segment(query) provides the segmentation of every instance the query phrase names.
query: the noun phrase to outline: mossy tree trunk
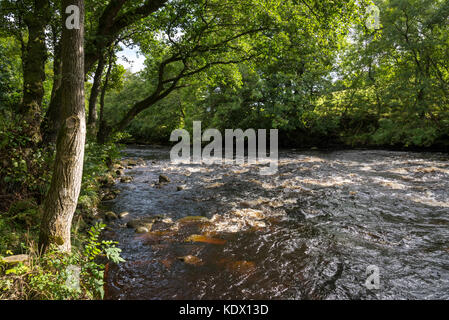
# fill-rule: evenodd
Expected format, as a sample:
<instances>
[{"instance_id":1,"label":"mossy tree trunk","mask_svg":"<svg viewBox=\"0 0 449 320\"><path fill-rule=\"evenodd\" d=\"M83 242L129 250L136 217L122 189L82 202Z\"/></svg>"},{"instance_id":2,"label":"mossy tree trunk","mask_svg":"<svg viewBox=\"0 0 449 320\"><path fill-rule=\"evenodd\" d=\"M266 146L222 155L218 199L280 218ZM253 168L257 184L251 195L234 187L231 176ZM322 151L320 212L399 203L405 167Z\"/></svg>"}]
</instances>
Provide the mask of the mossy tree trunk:
<instances>
[{"instance_id":1,"label":"mossy tree trunk","mask_svg":"<svg viewBox=\"0 0 449 320\"><path fill-rule=\"evenodd\" d=\"M29 38L23 53L22 61L23 65L23 101L19 108L18 113L24 123L23 128L23 134L31 139L32 143L37 143L41 141L40 126L41 122L42 104L44 93L45 69L45 64L47 57L47 50L45 40L45 30L50 19L49 4L49 0L36 0L34 3L33 11L25 16L25 22L27 26Z\"/></svg>"},{"instance_id":2,"label":"mossy tree trunk","mask_svg":"<svg viewBox=\"0 0 449 320\"><path fill-rule=\"evenodd\" d=\"M62 251L71 252L71 227L73 215L76 208L81 186L86 131L84 93L84 0L63 0L61 13L65 13L65 8L71 5L79 6L80 12L80 29L68 29L64 26L67 14L63 14L63 27L61 43L62 57L61 107L63 121L57 139L55 164L50 188L43 205L43 217L40 231L39 246L42 253L49 245L54 244Z\"/></svg>"}]
</instances>

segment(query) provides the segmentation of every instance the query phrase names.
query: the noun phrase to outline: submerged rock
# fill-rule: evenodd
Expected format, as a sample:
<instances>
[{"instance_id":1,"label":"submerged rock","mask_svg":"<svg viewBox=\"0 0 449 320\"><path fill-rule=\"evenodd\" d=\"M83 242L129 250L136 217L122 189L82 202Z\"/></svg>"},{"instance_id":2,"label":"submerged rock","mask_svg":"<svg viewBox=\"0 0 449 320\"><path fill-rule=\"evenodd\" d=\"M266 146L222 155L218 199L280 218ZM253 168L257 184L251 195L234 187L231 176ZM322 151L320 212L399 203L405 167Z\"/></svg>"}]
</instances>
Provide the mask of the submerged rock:
<instances>
[{"instance_id":1,"label":"submerged rock","mask_svg":"<svg viewBox=\"0 0 449 320\"><path fill-rule=\"evenodd\" d=\"M252 219L261 220L265 218L265 216L263 212L259 210L249 209L246 208L246 209L235 210L231 211L232 214L243 218L248 218Z\"/></svg>"},{"instance_id":2,"label":"submerged rock","mask_svg":"<svg viewBox=\"0 0 449 320\"><path fill-rule=\"evenodd\" d=\"M109 211L105 213L105 216L106 220L110 221L118 219L118 217L114 212L110 211Z\"/></svg>"},{"instance_id":3,"label":"submerged rock","mask_svg":"<svg viewBox=\"0 0 449 320\"><path fill-rule=\"evenodd\" d=\"M216 182L218 183L214 183L209 185L204 188L208 189L211 189L218 188L225 185L223 184L225 183Z\"/></svg>"},{"instance_id":4,"label":"submerged rock","mask_svg":"<svg viewBox=\"0 0 449 320\"><path fill-rule=\"evenodd\" d=\"M198 242L212 244L220 245L224 245L226 242L226 240L215 238L208 237L203 235L191 235L184 241L189 242Z\"/></svg>"},{"instance_id":5,"label":"submerged rock","mask_svg":"<svg viewBox=\"0 0 449 320\"><path fill-rule=\"evenodd\" d=\"M113 200L118 196L115 193L111 192L107 193L107 194L103 196L102 201L108 201Z\"/></svg>"},{"instance_id":6,"label":"submerged rock","mask_svg":"<svg viewBox=\"0 0 449 320\"><path fill-rule=\"evenodd\" d=\"M99 179L99 181L103 187L110 187L115 185L115 181L114 177L111 174L107 174Z\"/></svg>"},{"instance_id":7,"label":"submerged rock","mask_svg":"<svg viewBox=\"0 0 449 320\"><path fill-rule=\"evenodd\" d=\"M188 217L184 217L177 220L177 222L183 224L183 223L198 222L208 222L209 220L208 218L201 216L186 216Z\"/></svg>"},{"instance_id":8,"label":"submerged rock","mask_svg":"<svg viewBox=\"0 0 449 320\"><path fill-rule=\"evenodd\" d=\"M126 226L129 228L133 228L137 230L138 228L142 227L147 229L148 230L147 232L151 231L152 227L155 222L160 220L160 217L146 217L144 218L131 220L127 222Z\"/></svg>"},{"instance_id":9,"label":"submerged rock","mask_svg":"<svg viewBox=\"0 0 449 320\"><path fill-rule=\"evenodd\" d=\"M119 214L119 218L121 218L121 219L129 215L129 212L122 212Z\"/></svg>"},{"instance_id":10,"label":"submerged rock","mask_svg":"<svg viewBox=\"0 0 449 320\"><path fill-rule=\"evenodd\" d=\"M165 175L161 174L160 176L159 174L159 183L169 183L171 180Z\"/></svg>"},{"instance_id":11,"label":"submerged rock","mask_svg":"<svg viewBox=\"0 0 449 320\"><path fill-rule=\"evenodd\" d=\"M228 259L221 259L220 261L219 259L219 264L224 265L225 268L229 271L235 273L239 273L244 274L249 273L255 271L256 267L254 263L254 262L244 260L238 261L232 261Z\"/></svg>"},{"instance_id":12,"label":"submerged rock","mask_svg":"<svg viewBox=\"0 0 449 320\"><path fill-rule=\"evenodd\" d=\"M145 227L141 226L136 229L136 233L142 234L144 233L148 233L149 231L149 229Z\"/></svg>"},{"instance_id":13,"label":"submerged rock","mask_svg":"<svg viewBox=\"0 0 449 320\"><path fill-rule=\"evenodd\" d=\"M121 176L120 182L125 183L129 183L133 181L133 178L130 176L123 176L122 178Z\"/></svg>"},{"instance_id":14,"label":"submerged rock","mask_svg":"<svg viewBox=\"0 0 449 320\"><path fill-rule=\"evenodd\" d=\"M178 257L178 261L179 260L187 264L192 265L199 266L204 264L203 260L195 256L189 255L182 257Z\"/></svg>"}]
</instances>

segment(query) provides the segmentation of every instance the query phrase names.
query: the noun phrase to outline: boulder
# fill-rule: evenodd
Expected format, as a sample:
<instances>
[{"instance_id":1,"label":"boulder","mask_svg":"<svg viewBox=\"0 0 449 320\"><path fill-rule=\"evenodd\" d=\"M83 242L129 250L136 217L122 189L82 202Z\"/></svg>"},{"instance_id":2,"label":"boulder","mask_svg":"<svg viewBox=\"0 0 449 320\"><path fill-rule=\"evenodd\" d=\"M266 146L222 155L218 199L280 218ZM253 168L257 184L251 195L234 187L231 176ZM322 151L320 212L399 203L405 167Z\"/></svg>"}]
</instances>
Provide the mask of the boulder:
<instances>
[{"instance_id":1,"label":"boulder","mask_svg":"<svg viewBox=\"0 0 449 320\"><path fill-rule=\"evenodd\" d=\"M147 229L150 232L154 223L154 222L158 220L156 217L145 217L147 218L139 219L135 219L128 221L126 225L128 228L132 228L137 230L138 228L143 227Z\"/></svg>"},{"instance_id":2,"label":"boulder","mask_svg":"<svg viewBox=\"0 0 449 320\"><path fill-rule=\"evenodd\" d=\"M102 185L102 186L106 186L106 187L115 185L115 181L114 177L110 174L107 174L99 179L99 180Z\"/></svg>"},{"instance_id":3,"label":"boulder","mask_svg":"<svg viewBox=\"0 0 449 320\"><path fill-rule=\"evenodd\" d=\"M159 177L159 183L169 183L170 181L170 179L165 175L161 174Z\"/></svg>"},{"instance_id":4,"label":"boulder","mask_svg":"<svg viewBox=\"0 0 449 320\"><path fill-rule=\"evenodd\" d=\"M179 260L187 264L192 265L199 266L204 264L202 259L199 258L195 256L189 255L182 257L178 257L178 261Z\"/></svg>"},{"instance_id":5,"label":"boulder","mask_svg":"<svg viewBox=\"0 0 449 320\"><path fill-rule=\"evenodd\" d=\"M105 213L105 216L106 220L110 221L118 219L118 217L114 212L110 211L109 211Z\"/></svg>"},{"instance_id":6,"label":"boulder","mask_svg":"<svg viewBox=\"0 0 449 320\"><path fill-rule=\"evenodd\" d=\"M120 182L125 183L129 183L133 181L133 178L129 176L123 176L122 178L121 176Z\"/></svg>"},{"instance_id":7,"label":"boulder","mask_svg":"<svg viewBox=\"0 0 449 320\"><path fill-rule=\"evenodd\" d=\"M141 226L136 229L136 233L142 234L150 232L149 231L149 229L145 227Z\"/></svg>"},{"instance_id":8,"label":"boulder","mask_svg":"<svg viewBox=\"0 0 449 320\"><path fill-rule=\"evenodd\" d=\"M204 235L191 235L184 241L187 242L197 242L211 244L220 245L224 245L226 242L226 240L216 238L212 238Z\"/></svg>"},{"instance_id":9,"label":"boulder","mask_svg":"<svg viewBox=\"0 0 449 320\"><path fill-rule=\"evenodd\" d=\"M117 216L120 216L118 217L122 219L130 214L128 213L130 212L122 212Z\"/></svg>"},{"instance_id":10,"label":"boulder","mask_svg":"<svg viewBox=\"0 0 449 320\"><path fill-rule=\"evenodd\" d=\"M181 218L176 221L180 223L201 222L207 222L210 220L206 217L200 216L186 216L188 217Z\"/></svg>"},{"instance_id":11,"label":"boulder","mask_svg":"<svg viewBox=\"0 0 449 320\"><path fill-rule=\"evenodd\" d=\"M102 201L108 201L113 200L118 196L114 193L111 192L107 193L107 194L103 196Z\"/></svg>"}]
</instances>

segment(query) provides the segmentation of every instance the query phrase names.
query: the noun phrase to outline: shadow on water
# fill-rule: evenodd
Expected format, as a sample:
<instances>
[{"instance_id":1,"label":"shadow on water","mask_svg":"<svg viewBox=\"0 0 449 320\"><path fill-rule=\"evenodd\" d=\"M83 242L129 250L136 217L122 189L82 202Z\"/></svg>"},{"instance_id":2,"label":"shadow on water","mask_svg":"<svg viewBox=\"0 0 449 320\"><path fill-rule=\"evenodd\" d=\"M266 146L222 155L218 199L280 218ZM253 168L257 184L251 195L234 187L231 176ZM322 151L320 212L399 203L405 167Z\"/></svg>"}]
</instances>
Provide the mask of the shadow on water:
<instances>
[{"instance_id":1,"label":"shadow on water","mask_svg":"<svg viewBox=\"0 0 449 320\"><path fill-rule=\"evenodd\" d=\"M116 199L105 204L116 212L129 211L129 216L113 223L106 236L119 242L127 262L109 267L107 273L106 298L111 299L449 299L449 161L444 154L382 151L332 151L280 152L279 173L272 176L260 176L258 166L217 165L209 166L170 164L168 149L133 147L124 151L124 158L144 158L145 164L125 171L135 179L130 183L119 183L120 194ZM130 220L158 216L160 222L154 222L148 234L138 234L126 225ZM366 267L374 264L380 268L380 290L365 289ZM157 184L160 174L166 175L172 181L161 185Z\"/></svg>"}]
</instances>

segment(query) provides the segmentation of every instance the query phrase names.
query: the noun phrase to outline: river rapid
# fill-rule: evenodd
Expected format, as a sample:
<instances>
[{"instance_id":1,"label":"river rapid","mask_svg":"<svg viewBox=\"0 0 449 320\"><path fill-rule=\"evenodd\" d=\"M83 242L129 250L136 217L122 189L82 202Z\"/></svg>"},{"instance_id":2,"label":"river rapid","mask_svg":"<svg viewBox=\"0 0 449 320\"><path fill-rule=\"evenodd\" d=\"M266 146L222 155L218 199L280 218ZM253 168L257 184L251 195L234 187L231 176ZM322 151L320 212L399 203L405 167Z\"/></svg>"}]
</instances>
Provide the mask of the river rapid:
<instances>
[{"instance_id":1,"label":"river rapid","mask_svg":"<svg viewBox=\"0 0 449 320\"><path fill-rule=\"evenodd\" d=\"M118 213L129 212L127 216L110 223L104 237L118 241L126 262L106 267L106 299L449 299L449 157L444 154L363 150L325 151L280 150L278 174L270 176L261 176L257 165L220 165L172 164L169 159L169 148L127 147L123 154L125 159L144 159L137 165L124 171L133 181L115 185L120 192L116 199L103 202L106 208ZM380 288L369 290L365 285L367 268L370 264L378 267ZM148 233L138 233L129 223L136 220L147 221ZM158 183L162 173L170 182Z\"/></svg>"}]
</instances>

